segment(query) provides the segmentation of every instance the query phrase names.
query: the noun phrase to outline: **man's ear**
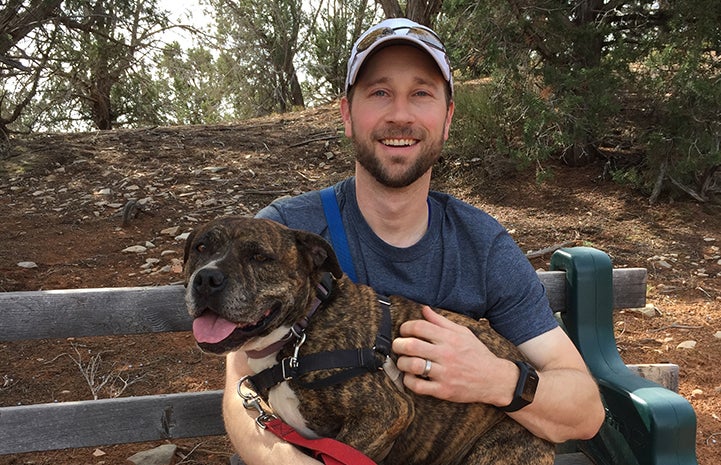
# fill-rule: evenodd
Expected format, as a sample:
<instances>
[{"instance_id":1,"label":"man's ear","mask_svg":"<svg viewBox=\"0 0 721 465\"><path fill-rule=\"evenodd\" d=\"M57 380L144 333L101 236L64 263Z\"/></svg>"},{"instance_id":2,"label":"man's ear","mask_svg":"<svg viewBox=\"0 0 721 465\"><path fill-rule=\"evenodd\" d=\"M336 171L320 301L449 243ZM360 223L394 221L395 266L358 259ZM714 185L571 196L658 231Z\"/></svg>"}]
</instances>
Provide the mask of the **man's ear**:
<instances>
[{"instance_id":1,"label":"man's ear","mask_svg":"<svg viewBox=\"0 0 721 465\"><path fill-rule=\"evenodd\" d=\"M299 250L308 257L310 262L317 270L330 272L336 278L340 278L343 274L335 253L332 247L325 239L318 235L306 231L298 230L293 230Z\"/></svg>"},{"instance_id":2,"label":"man's ear","mask_svg":"<svg viewBox=\"0 0 721 465\"><path fill-rule=\"evenodd\" d=\"M351 104L349 99L345 96L341 98L340 106L340 110L344 127L344 132L345 136L349 138L353 138L353 128L351 114Z\"/></svg>"}]
</instances>

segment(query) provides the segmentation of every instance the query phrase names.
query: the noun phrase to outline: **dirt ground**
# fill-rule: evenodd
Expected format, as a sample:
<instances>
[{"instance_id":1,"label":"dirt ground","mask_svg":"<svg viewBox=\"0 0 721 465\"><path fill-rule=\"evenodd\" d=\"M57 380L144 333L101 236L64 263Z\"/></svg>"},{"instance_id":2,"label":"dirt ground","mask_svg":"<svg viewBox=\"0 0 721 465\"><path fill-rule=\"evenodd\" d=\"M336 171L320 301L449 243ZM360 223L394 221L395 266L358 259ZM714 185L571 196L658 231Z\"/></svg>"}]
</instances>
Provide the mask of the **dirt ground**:
<instances>
[{"instance_id":1,"label":"dirt ground","mask_svg":"<svg viewBox=\"0 0 721 465\"><path fill-rule=\"evenodd\" d=\"M226 214L252 214L278 196L296 194L328 185L351 174L354 163L334 106L220 126L166 127L81 134L46 134L20 138L0 161L0 291L161 285L180 282L183 241L176 236L211 218ZM539 186L530 175L521 174L490 182L478 180L472 166L447 156L437 168L433 188L446 190L494 215L507 227L524 251L536 250L568 241L599 248L610 254L616 267L645 267L649 269L648 302L654 304L661 314L651 318L629 311L616 315L616 336L622 356L627 363L674 363L680 365L680 393L690 400L698 416L697 450L700 465L721 464L721 333L721 207L687 202L666 202L651 207L644 196L601 179L602 164L573 169L557 166L555 178ZM103 397L220 389L223 375L223 359L201 354L187 333L171 335L51 340L0 344L0 405L58 402L92 398L91 383L84 379L79 368L97 362L97 381L105 375L109 382L96 394ZM0 457L0 464L123 464L130 455L161 443L116 446ZM231 450L223 437L178 440L178 463L226 464ZM129 199L138 199L142 209L123 226L122 211ZM548 268L548 255L532 260L536 268ZM135 244L149 247L145 253L122 252ZM683 341L697 341L694 349L676 348Z\"/></svg>"}]
</instances>

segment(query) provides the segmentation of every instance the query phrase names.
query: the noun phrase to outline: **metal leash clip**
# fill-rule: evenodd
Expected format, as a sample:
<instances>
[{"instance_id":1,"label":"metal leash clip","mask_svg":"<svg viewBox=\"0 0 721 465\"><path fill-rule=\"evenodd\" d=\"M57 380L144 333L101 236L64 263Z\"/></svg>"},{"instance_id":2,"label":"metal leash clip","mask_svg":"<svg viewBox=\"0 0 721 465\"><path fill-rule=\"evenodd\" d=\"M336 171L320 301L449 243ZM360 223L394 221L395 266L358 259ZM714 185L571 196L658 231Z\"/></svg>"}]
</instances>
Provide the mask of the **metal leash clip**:
<instances>
[{"instance_id":1,"label":"metal leash clip","mask_svg":"<svg viewBox=\"0 0 721 465\"><path fill-rule=\"evenodd\" d=\"M237 393L243 400L243 404L246 409L256 409L259 414L255 421L257 425L263 429L266 429L266 423L276 418L276 416L266 411L263 407L260 396L257 393L253 388L249 380L249 376L244 376L237 382Z\"/></svg>"},{"instance_id":2,"label":"metal leash clip","mask_svg":"<svg viewBox=\"0 0 721 465\"><path fill-rule=\"evenodd\" d=\"M293 330L293 334L297 336L297 340L294 347L294 351L293 355L282 360L280 364L281 366L283 379L287 381L294 378L295 372L299 365L298 360L300 347L305 343L307 335L304 332L299 335Z\"/></svg>"}]
</instances>

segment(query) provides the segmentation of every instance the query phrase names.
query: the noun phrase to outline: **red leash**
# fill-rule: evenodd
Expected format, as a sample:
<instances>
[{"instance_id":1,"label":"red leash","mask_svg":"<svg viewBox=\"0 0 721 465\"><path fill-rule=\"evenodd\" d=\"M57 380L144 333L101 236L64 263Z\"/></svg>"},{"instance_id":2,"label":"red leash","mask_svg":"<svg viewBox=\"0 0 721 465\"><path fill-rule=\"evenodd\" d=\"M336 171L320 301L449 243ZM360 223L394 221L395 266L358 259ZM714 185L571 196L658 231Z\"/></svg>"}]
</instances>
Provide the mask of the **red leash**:
<instances>
[{"instance_id":1,"label":"red leash","mask_svg":"<svg viewBox=\"0 0 721 465\"><path fill-rule=\"evenodd\" d=\"M359 451L341 442L330 438L308 439L303 437L293 428L277 417L273 417L264 422L266 428L280 438L292 444L302 447L311 451L313 456L322 461L327 465L377 465L371 459Z\"/></svg>"}]
</instances>

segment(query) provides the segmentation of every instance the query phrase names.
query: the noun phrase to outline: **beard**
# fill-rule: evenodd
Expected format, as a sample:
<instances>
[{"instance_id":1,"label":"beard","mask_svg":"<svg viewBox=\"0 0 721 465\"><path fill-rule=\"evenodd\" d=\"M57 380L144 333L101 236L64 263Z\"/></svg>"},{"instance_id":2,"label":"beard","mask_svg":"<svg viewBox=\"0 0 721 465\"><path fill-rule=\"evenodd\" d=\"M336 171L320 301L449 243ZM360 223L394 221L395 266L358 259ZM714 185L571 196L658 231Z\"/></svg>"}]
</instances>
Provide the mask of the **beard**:
<instances>
[{"instance_id":1,"label":"beard","mask_svg":"<svg viewBox=\"0 0 721 465\"><path fill-rule=\"evenodd\" d=\"M356 159L362 167L372 175L381 185L391 188L402 188L411 185L429 170L439 158L443 145L443 139L429 140L425 137L428 133L419 134L411 128L404 128L396 129L390 128L382 131L374 131L369 139L363 140L354 137L353 141L356 152ZM404 139L408 138L428 142L410 165L402 166L400 162L406 162L405 158L396 162L392 159L386 163L375 153L374 146L375 142L387 138Z\"/></svg>"}]
</instances>

